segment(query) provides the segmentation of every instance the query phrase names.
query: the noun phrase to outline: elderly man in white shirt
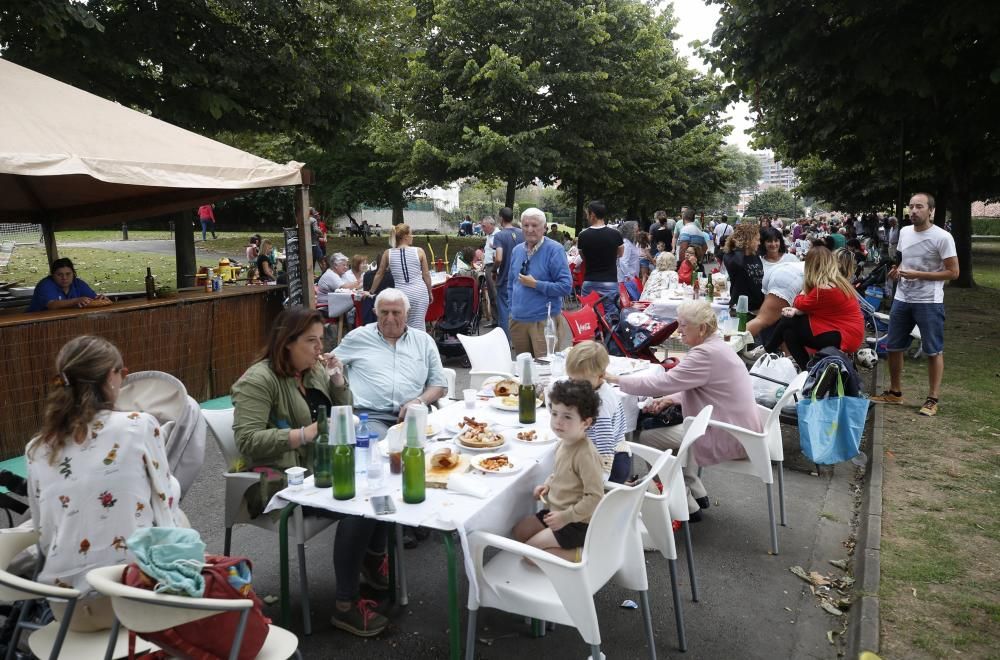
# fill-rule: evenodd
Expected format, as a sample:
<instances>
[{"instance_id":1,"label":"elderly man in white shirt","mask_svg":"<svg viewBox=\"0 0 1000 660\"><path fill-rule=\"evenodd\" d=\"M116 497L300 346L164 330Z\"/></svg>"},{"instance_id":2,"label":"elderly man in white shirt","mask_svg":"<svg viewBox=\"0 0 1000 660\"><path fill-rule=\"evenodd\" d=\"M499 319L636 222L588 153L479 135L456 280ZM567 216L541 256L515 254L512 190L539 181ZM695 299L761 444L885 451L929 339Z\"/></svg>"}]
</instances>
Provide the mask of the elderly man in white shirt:
<instances>
[{"instance_id":1,"label":"elderly man in white shirt","mask_svg":"<svg viewBox=\"0 0 1000 660\"><path fill-rule=\"evenodd\" d=\"M406 321L410 305L404 293L396 288L386 288L375 299L375 310L377 321L356 329L346 335L334 353L344 366L354 401L355 413L368 412L370 429L381 439L386 434L388 427L402 420L407 406L413 404L427 406L444 396L447 391L447 384L438 350L432 337L423 331L407 327Z\"/></svg>"}]
</instances>

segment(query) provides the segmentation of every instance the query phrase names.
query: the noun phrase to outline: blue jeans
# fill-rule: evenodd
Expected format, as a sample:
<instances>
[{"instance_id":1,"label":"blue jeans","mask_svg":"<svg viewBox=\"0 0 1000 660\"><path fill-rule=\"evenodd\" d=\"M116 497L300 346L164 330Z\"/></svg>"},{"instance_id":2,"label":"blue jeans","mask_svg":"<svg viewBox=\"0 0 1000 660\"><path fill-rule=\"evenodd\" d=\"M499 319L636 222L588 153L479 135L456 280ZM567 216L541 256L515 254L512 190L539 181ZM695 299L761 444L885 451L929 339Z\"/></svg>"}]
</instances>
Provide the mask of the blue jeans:
<instances>
[{"instance_id":1,"label":"blue jeans","mask_svg":"<svg viewBox=\"0 0 1000 660\"><path fill-rule=\"evenodd\" d=\"M207 240L206 239L206 232L210 230L214 238L216 238L216 234L214 230L215 222L208 220L201 220L202 231L203 241Z\"/></svg>"},{"instance_id":2,"label":"blue jeans","mask_svg":"<svg viewBox=\"0 0 1000 660\"><path fill-rule=\"evenodd\" d=\"M510 309L509 288L498 281L496 291L496 297L498 316L498 325L502 328L510 339L509 323Z\"/></svg>"},{"instance_id":3,"label":"blue jeans","mask_svg":"<svg viewBox=\"0 0 1000 660\"><path fill-rule=\"evenodd\" d=\"M602 296L609 296L603 300L606 317L609 319L614 318L616 321L619 315L618 302L619 289L617 281L613 282L604 282L584 281L581 291L583 297L594 291L598 292ZM611 323L612 327L615 323Z\"/></svg>"}]
</instances>

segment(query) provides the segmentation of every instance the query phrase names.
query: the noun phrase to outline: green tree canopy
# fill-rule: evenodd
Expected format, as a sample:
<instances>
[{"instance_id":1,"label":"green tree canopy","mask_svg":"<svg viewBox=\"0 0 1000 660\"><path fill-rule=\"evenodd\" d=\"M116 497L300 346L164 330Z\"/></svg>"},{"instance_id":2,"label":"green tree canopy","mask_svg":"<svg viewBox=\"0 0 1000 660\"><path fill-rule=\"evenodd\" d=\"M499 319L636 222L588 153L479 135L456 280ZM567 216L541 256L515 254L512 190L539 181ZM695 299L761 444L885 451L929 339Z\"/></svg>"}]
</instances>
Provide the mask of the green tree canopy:
<instances>
[{"instance_id":1,"label":"green tree canopy","mask_svg":"<svg viewBox=\"0 0 1000 660\"><path fill-rule=\"evenodd\" d=\"M744 215L752 217L759 217L763 215L791 217L801 217L804 213L804 208L801 199L793 199L792 193L780 187L772 187L754 195L744 210Z\"/></svg>"}]
</instances>

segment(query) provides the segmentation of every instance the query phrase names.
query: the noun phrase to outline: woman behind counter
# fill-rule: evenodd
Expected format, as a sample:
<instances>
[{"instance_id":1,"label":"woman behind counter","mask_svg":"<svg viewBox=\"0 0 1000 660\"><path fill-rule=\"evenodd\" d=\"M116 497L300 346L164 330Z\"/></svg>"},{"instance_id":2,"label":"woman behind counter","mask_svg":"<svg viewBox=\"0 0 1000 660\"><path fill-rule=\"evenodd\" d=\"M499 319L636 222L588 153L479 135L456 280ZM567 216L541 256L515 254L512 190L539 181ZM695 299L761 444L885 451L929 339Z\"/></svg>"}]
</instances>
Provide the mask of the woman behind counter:
<instances>
[{"instance_id":1,"label":"woman behind counter","mask_svg":"<svg viewBox=\"0 0 1000 660\"><path fill-rule=\"evenodd\" d=\"M72 308L83 308L98 302L99 305L108 305L112 302L107 298L94 292L92 288L84 281L78 278L72 261L68 258L60 258L52 262L49 276L41 280L36 284L31 303L26 311L31 312Z\"/></svg>"},{"instance_id":2,"label":"woman behind counter","mask_svg":"<svg viewBox=\"0 0 1000 660\"><path fill-rule=\"evenodd\" d=\"M118 348L103 338L82 335L66 343L57 356L58 385L50 392L45 407L41 430L26 447L31 517L35 528L40 532L39 546L46 560L38 582L77 589L86 594L76 607L70 626L72 630L89 631L111 628L114 618L109 599L92 591L85 574L93 568L126 563L132 559L125 542L137 528L182 526L187 521L176 507L180 496L180 485L170 474L162 433L156 419L147 413L113 411L126 372ZM64 612L65 603L52 602L58 618Z\"/></svg>"},{"instance_id":3,"label":"woman behind counter","mask_svg":"<svg viewBox=\"0 0 1000 660\"><path fill-rule=\"evenodd\" d=\"M318 406L351 405L352 399L339 360L332 354L322 355L323 319L317 310L294 308L282 312L275 320L266 346L256 361L232 387L235 443L250 467L268 467L280 472L291 466L310 467L308 447L318 435L317 420ZM388 590L387 556L387 527L377 521L355 516L340 519L332 552L336 581L336 604L331 624L359 636L373 636L382 632L389 622L373 609L374 601L359 598L361 580L382 593ZM259 515L266 501L257 486L247 491L247 504L252 515ZM312 515L332 515L326 510L306 509Z\"/></svg>"}]
</instances>

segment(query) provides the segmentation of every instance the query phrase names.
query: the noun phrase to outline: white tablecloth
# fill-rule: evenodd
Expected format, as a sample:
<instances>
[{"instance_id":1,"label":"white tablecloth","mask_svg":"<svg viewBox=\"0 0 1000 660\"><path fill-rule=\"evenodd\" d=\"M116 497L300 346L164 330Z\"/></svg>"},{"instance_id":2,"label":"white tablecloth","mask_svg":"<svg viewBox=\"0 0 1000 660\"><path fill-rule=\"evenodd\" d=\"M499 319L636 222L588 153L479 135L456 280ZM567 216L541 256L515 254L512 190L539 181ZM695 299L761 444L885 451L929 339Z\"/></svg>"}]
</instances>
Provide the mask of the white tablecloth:
<instances>
[{"instance_id":1,"label":"white tablecloth","mask_svg":"<svg viewBox=\"0 0 1000 660\"><path fill-rule=\"evenodd\" d=\"M680 304L691 300L690 296L678 299L674 298L660 298L652 301L646 311L652 316L665 319L676 319L677 315L677 309ZM717 317L724 318L729 318L729 302L723 303L713 300L711 306Z\"/></svg>"},{"instance_id":2,"label":"white tablecloth","mask_svg":"<svg viewBox=\"0 0 1000 660\"><path fill-rule=\"evenodd\" d=\"M349 290L338 290L327 294L327 318L336 318L341 316L354 308L354 294Z\"/></svg>"},{"instance_id":3,"label":"white tablecloth","mask_svg":"<svg viewBox=\"0 0 1000 660\"><path fill-rule=\"evenodd\" d=\"M419 504L403 503L401 476L389 473L388 461L384 463L385 477L383 486L376 491L369 491L364 477L357 478L355 498L345 501L332 499L332 489L315 489L311 476L299 490L285 489L276 494L267 505L266 512L281 509L289 502L328 510L343 514L364 516L411 526L421 526L444 531L457 530L462 540L465 567L470 582L470 600L475 603L478 599L471 559L467 551L467 532L482 530L506 536L520 519L534 512L533 488L544 481L551 472L557 443L533 445L512 439L518 429L530 428L550 436L548 412L544 407L537 409L536 424L529 427L521 427L517 422L518 414L495 409L478 400L476 410L468 410L462 401L434 412L428 419L437 426L452 425L467 416L500 425L510 438L507 445L497 452L507 454L513 464L525 465L520 471L507 475L482 474L474 470L467 475L490 491L486 500L441 489L427 488L425 501ZM389 494L396 505L397 513L375 517L369 498L376 494ZM455 447L449 442L431 442L424 447L428 454L441 447Z\"/></svg>"}]
</instances>

